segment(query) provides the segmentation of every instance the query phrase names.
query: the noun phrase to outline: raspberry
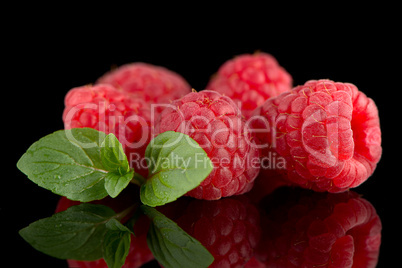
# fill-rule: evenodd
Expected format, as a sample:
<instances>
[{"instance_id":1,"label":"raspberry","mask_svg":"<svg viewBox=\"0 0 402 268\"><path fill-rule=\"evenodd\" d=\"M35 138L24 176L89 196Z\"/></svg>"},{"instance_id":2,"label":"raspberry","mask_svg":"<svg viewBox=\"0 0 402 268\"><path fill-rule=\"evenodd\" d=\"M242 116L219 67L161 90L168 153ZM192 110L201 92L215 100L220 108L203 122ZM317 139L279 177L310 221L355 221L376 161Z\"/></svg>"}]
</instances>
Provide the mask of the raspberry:
<instances>
[{"instance_id":1,"label":"raspberry","mask_svg":"<svg viewBox=\"0 0 402 268\"><path fill-rule=\"evenodd\" d=\"M146 241L146 237L149 225L149 219L145 216L141 216L134 226L134 232L136 236L131 235L131 241L129 253L123 266L123 268L136 268L154 259L153 255L149 249ZM134 203L134 197L136 197L135 193L126 191L114 199L108 197L101 200L91 202L91 203L104 205L108 206L117 212L117 213L122 211L129 206ZM106 262L102 259L94 261L87 261L67 260L68 264L70 268L108 268ZM56 208L56 213L63 211L72 206L80 204L80 202L70 200L65 197L61 197ZM129 215L122 219L123 223L127 221L132 215Z\"/></svg>"},{"instance_id":2,"label":"raspberry","mask_svg":"<svg viewBox=\"0 0 402 268\"><path fill-rule=\"evenodd\" d=\"M176 73L163 67L138 62L120 66L120 67L105 74L98 79L97 83L103 83L112 85L123 90L134 94L148 103L161 104L169 103L171 101L177 99L190 92L191 88L190 86L183 77Z\"/></svg>"},{"instance_id":3,"label":"raspberry","mask_svg":"<svg viewBox=\"0 0 402 268\"><path fill-rule=\"evenodd\" d=\"M259 240L261 234L259 213L255 206L252 205L245 196L239 196L226 198L220 200L210 201L191 199L186 209L181 216L177 219L177 223L182 229L195 238L213 255L215 260L209 267L217 267L221 268L232 267L242 267L252 257Z\"/></svg>"},{"instance_id":4,"label":"raspberry","mask_svg":"<svg viewBox=\"0 0 402 268\"><path fill-rule=\"evenodd\" d=\"M108 85L103 84L99 84L94 86L84 86L71 89L67 94L65 98L65 109L63 114L63 118L65 129L89 127L107 133L113 133L122 144L131 166L139 173L144 176L147 176L148 171L143 165L139 165L140 161L144 156L146 147L149 142L151 134L150 132L151 118L150 105L143 102L143 100L136 98L131 94Z\"/></svg>"},{"instance_id":5,"label":"raspberry","mask_svg":"<svg viewBox=\"0 0 402 268\"><path fill-rule=\"evenodd\" d=\"M262 207L265 214L261 214L261 227L263 231L260 243L257 248L255 257L261 262L265 263L267 267L291 268L295 267L340 267L345 268L356 267L374 268L378 261L379 251L381 240L381 221L374 208L368 201L362 198L356 193L351 191L337 194L315 192L298 188L292 189L285 187L278 190L264 200Z\"/></svg>"},{"instance_id":6,"label":"raspberry","mask_svg":"<svg viewBox=\"0 0 402 268\"><path fill-rule=\"evenodd\" d=\"M183 133L188 135L196 141L204 150L214 165L214 169L206 179L196 188L186 194L199 199L215 200L222 197L240 194L247 192L252 188L253 182L259 171L259 155L249 129L241 115L239 109L231 99L214 91L205 90L200 92L192 92L186 95L181 99L173 101L170 106L164 110L155 125L156 135L166 131L174 131Z\"/></svg>"},{"instance_id":7,"label":"raspberry","mask_svg":"<svg viewBox=\"0 0 402 268\"><path fill-rule=\"evenodd\" d=\"M261 145L265 145L266 148L260 151L263 158L269 156L275 150L279 158L283 158L286 163L285 171L287 180L302 187L318 191L341 192L361 184L373 173L382 154L381 139L381 133L377 108L374 101L358 90L353 84L334 82L329 80L307 81L304 85L295 87L292 91L284 93L277 97L266 101L262 106L255 110L252 124L254 129L261 132L256 133L257 139ZM267 131L263 134L261 130Z\"/></svg>"},{"instance_id":8,"label":"raspberry","mask_svg":"<svg viewBox=\"0 0 402 268\"><path fill-rule=\"evenodd\" d=\"M241 102L241 107L243 115L247 118L251 116L252 111L259 106L266 100L276 96L283 92L290 90L292 86L292 78L286 70L278 64L277 60L272 55L265 53L256 53L252 55L245 54L238 56L224 63L219 69L216 75L210 81L206 88L210 90L215 90L231 98L235 101Z\"/></svg>"}]
</instances>

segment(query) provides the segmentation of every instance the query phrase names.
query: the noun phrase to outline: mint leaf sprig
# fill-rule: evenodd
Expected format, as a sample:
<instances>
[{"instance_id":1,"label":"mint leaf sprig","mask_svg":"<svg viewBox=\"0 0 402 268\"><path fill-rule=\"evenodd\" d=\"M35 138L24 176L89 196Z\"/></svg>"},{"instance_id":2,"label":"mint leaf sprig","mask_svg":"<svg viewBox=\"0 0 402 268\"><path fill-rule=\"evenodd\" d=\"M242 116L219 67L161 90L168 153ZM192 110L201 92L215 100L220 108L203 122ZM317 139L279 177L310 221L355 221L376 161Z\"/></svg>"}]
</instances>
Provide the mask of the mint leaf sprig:
<instances>
[{"instance_id":1,"label":"mint leaf sprig","mask_svg":"<svg viewBox=\"0 0 402 268\"><path fill-rule=\"evenodd\" d=\"M117 219L121 218L122 214L117 214L108 206L85 203L79 205L70 207L65 211L57 213L50 217L39 220L20 230L19 234L32 246L39 251L51 256L62 259L70 259L90 261L96 260L103 257L102 251L104 238L107 233L114 232L116 228L110 226L120 226L121 230L131 232L120 223Z\"/></svg>"},{"instance_id":2,"label":"mint leaf sprig","mask_svg":"<svg viewBox=\"0 0 402 268\"><path fill-rule=\"evenodd\" d=\"M103 258L109 268L119 268L123 266L130 251L131 235L135 235L130 227L131 219L124 225L119 221L126 215L137 209L132 218L137 218L144 213L152 222L147 235L147 243L155 258L167 268L184 267L207 267L214 261L213 257L201 243L189 235L174 222L154 208L143 205L139 208L137 203L119 213L115 213L110 207L96 204L83 203L79 205L73 206L62 212L57 213L50 217L39 220L20 230L20 235L37 250L54 257L62 259L71 259L83 261L92 261Z\"/></svg>"},{"instance_id":3,"label":"mint leaf sprig","mask_svg":"<svg viewBox=\"0 0 402 268\"><path fill-rule=\"evenodd\" d=\"M195 267L208 267L213 261L213 257L199 242L186 233L172 221L151 207L160 206L175 200L196 187L206 178L213 169L213 165L205 152L195 141L185 134L169 131L161 134L151 141L146 150L146 158L149 164L149 176L145 179L131 168L121 144L113 134L108 134L89 128L79 128L57 131L44 137L31 145L16 165L31 181L44 188L75 201L87 202L103 199L108 195L115 199L131 182L140 186L140 198L143 205L126 225L120 223L123 213L116 214L113 210L103 205L81 204L47 218L39 220L20 230L20 235L37 250L57 258L91 261L104 258L109 268L117 268L122 267L129 252L133 226L139 213L144 212L151 220L147 242L156 259L166 267L176 267L178 263ZM170 252L175 252L175 258L168 258ZM135 209L131 206L128 210Z\"/></svg>"},{"instance_id":4,"label":"mint leaf sprig","mask_svg":"<svg viewBox=\"0 0 402 268\"><path fill-rule=\"evenodd\" d=\"M212 171L213 165L205 152L193 139L186 135L178 132L168 131L159 135L153 139L147 147L145 156L149 164L149 176L146 180L134 172L130 166L121 144L113 134L108 134L89 128L78 128L69 130L60 130L44 137L30 146L26 153L18 161L17 166L32 181L44 188L75 201L87 202L102 199L108 195L114 198L132 181L141 187L141 199L144 204L154 207L171 202L198 186Z\"/></svg>"},{"instance_id":5,"label":"mint leaf sprig","mask_svg":"<svg viewBox=\"0 0 402 268\"><path fill-rule=\"evenodd\" d=\"M78 128L69 130L60 130L44 137L30 146L26 153L18 160L17 167L32 181L42 187L60 195L65 196L71 200L86 202L102 199L108 195L115 197L128 185L134 174L134 170L129 168L127 157L121 153L122 147L113 134L106 135L105 133L89 128Z\"/></svg>"}]
</instances>

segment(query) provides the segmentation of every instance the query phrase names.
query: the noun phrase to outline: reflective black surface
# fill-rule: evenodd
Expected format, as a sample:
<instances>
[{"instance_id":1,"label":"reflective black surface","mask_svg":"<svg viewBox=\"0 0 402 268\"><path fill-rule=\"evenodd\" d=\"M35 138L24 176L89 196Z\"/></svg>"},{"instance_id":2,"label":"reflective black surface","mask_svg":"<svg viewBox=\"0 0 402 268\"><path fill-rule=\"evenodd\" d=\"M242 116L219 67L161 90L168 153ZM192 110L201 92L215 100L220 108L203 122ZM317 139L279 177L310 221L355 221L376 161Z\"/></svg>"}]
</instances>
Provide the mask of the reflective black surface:
<instances>
[{"instance_id":1,"label":"reflective black surface","mask_svg":"<svg viewBox=\"0 0 402 268\"><path fill-rule=\"evenodd\" d=\"M61 119L64 95L72 87L92 83L112 66L135 61L143 61L167 67L183 75L195 89L203 89L209 78L223 62L238 54L249 53L259 50L273 54L278 60L293 76L295 85L301 84L310 79L328 78L337 81L353 83L375 101L379 110L383 141L383 155L373 176L360 186L353 190L374 207L383 225L379 258L377 267L389 267L398 257L399 250L395 243L399 238L399 221L397 217L401 203L399 193L399 159L396 153L399 149L399 135L395 127L398 123L398 92L399 84L395 70L400 62L396 59L399 53L394 48L395 43L378 25L362 23L340 29L336 26L323 30L298 28L288 34L271 37L268 25L256 34L242 30L217 39L211 38L209 30L198 34L167 28L162 30L135 35L134 28L122 35L105 36L104 31L101 37L89 30L83 35L75 35L73 30L56 32L33 26L26 32L37 32L34 42L11 51L13 60L8 66L12 74L7 79L14 85L7 90L13 94L6 115L12 123L5 124L7 136L12 138L13 146L5 151L13 153L4 166L12 168L11 175L3 178L6 182L3 192L0 213L7 243L6 255L15 261L16 267L28 267L34 265L45 267L67 267L66 261L54 259L36 251L18 236L18 230L32 222L53 214L59 197L36 186L14 167L17 160L33 142L53 131L64 128ZM25 37L18 40L20 45L34 39ZM155 38L160 31L165 33L164 38ZM269 215L271 210L263 212ZM323 22L321 17L317 22Z\"/></svg>"}]
</instances>

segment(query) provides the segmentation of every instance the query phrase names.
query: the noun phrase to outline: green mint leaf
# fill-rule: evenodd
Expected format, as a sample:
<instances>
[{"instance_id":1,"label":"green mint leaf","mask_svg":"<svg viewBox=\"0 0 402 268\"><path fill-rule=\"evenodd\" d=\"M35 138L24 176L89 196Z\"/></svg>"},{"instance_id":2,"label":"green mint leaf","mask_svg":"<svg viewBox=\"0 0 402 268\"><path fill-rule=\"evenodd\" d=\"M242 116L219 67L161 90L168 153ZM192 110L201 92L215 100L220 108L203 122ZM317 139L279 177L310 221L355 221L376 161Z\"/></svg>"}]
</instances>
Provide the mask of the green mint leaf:
<instances>
[{"instance_id":1,"label":"green mint leaf","mask_svg":"<svg viewBox=\"0 0 402 268\"><path fill-rule=\"evenodd\" d=\"M113 231L117 231L128 232L134 234L132 230L131 230L127 227L119 222L117 219L113 218L106 223L106 227L110 230Z\"/></svg>"},{"instance_id":2,"label":"green mint leaf","mask_svg":"<svg viewBox=\"0 0 402 268\"><path fill-rule=\"evenodd\" d=\"M101 160L103 165L105 169L109 171L105 178L105 188L108 194L113 198L119 195L122 190L127 187L134 175L134 170L130 170L129 163L123 149L122 145L115 136L115 135L111 133L106 136L101 145L100 151L101 153Z\"/></svg>"},{"instance_id":3,"label":"green mint leaf","mask_svg":"<svg viewBox=\"0 0 402 268\"><path fill-rule=\"evenodd\" d=\"M115 172L110 172L106 175L105 180L105 184L104 186L108 194L113 198L114 198L119 195L122 190L125 189L130 182L134 175L134 171L133 170L124 175L121 175Z\"/></svg>"},{"instance_id":4,"label":"green mint leaf","mask_svg":"<svg viewBox=\"0 0 402 268\"><path fill-rule=\"evenodd\" d=\"M196 268L207 267L214 261L214 257L209 252L200 242L189 235L184 231L174 222L153 208L144 205L140 207L151 220L151 224L148 231L147 240L148 245L155 258L161 263L163 267L169 268L182 267L191 267Z\"/></svg>"},{"instance_id":5,"label":"green mint leaf","mask_svg":"<svg viewBox=\"0 0 402 268\"><path fill-rule=\"evenodd\" d=\"M130 170L129 164L126 156L123 149L122 145L115 136L115 135L111 133L106 136L101 145L101 159L102 163L106 170L114 172L118 174L123 175L127 174Z\"/></svg>"},{"instance_id":6,"label":"green mint leaf","mask_svg":"<svg viewBox=\"0 0 402 268\"><path fill-rule=\"evenodd\" d=\"M40 186L49 190L57 194L65 196L70 199L85 202L104 198L107 194L104 185L104 178L107 173L102 164L99 146L104 139L105 134L96 130L88 128L81 129L61 130L48 135L31 145L25 154L18 161L17 166L31 180Z\"/></svg>"},{"instance_id":7,"label":"green mint leaf","mask_svg":"<svg viewBox=\"0 0 402 268\"><path fill-rule=\"evenodd\" d=\"M114 231L110 231L106 233L103 244L103 257L108 267L109 268L120 268L124 265L127 255L128 257L130 247L131 237L129 232Z\"/></svg>"},{"instance_id":8,"label":"green mint leaf","mask_svg":"<svg viewBox=\"0 0 402 268\"><path fill-rule=\"evenodd\" d=\"M108 230L104 238L103 245L103 257L109 268L120 268L124 265L127 255L128 257L130 247L131 237L132 232L125 226L115 219L112 219L105 224Z\"/></svg>"},{"instance_id":9,"label":"green mint leaf","mask_svg":"<svg viewBox=\"0 0 402 268\"><path fill-rule=\"evenodd\" d=\"M146 149L145 155L149 162L149 175L147 181L142 185L140 194L141 200L144 204L152 207L166 204L175 200L196 187L209 175L213 168L213 164L199 144L187 135L178 132L168 131L159 135L152 140Z\"/></svg>"},{"instance_id":10,"label":"green mint leaf","mask_svg":"<svg viewBox=\"0 0 402 268\"><path fill-rule=\"evenodd\" d=\"M18 161L17 166L31 180L40 186L53 192L71 199L83 202L87 202L104 198L109 194L115 198L127 184L128 177L134 173L129 170L127 159L116 162L115 154L120 153L121 146L113 135L107 135L102 132L89 128L76 128L74 129L57 131L42 138L29 147L27 151Z\"/></svg>"},{"instance_id":11,"label":"green mint leaf","mask_svg":"<svg viewBox=\"0 0 402 268\"><path fill-rule=\"evenodd\" d=\"M70 207L65 211L55 214L53 216L39 220L20 230L19 234L32 246L37 250L54 257L62 259L70 259L90 261L102 258L102 245L105 235L109 230L105 224L117 214L111 208L101 205L97 205L85 203L79 205Z\"/></svg>"}]
</instances>

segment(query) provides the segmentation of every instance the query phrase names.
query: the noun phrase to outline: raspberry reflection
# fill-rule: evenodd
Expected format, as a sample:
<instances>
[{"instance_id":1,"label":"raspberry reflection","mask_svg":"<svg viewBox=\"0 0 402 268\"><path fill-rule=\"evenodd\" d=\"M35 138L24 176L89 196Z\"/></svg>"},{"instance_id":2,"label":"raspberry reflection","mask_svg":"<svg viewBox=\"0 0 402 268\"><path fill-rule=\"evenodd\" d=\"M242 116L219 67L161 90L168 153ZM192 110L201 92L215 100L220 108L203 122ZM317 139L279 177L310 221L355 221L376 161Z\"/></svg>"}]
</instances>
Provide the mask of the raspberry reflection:
<instances>
[{"instance_id":1,"label":"raspberry reflection","mask_svg":"<svg viewBox=\"0 0 402 268\"><path fill-rule=\"evenodd\" d=\"M253 268L274 267L278 268L307 267L376 267L378 260L381 241L381 221L372 204L353 191L335 194L329 193L319 193L308 190L283 186L261 199L258 205L251 203L253 192L240 196L228 197L213 201L182 197L176 201L157 208L163 214L178 224L183 230L196 239L213 255L215 260L210 267L240 267ZM140 267L154 259L147 245L146 236L149 226L149 219L142 214L134 226L136 237L132 236L129 254L123 267ZM107 198L92 203L105 205L114 209L117 213L138 202L134 193L137 189L131 186L115 199ZM101 259L89 262L68 260L69 268L107 268L106 263ZM59 212L79 203L62 197L56 211ZM146 267L159 267L159 263L155 260ZM132 215L128 215L121 222L127 221Z\"/></svg>"},{"instance_id":2,"label":"raspberry reflection","mask_svg":"<svg viewBox=\"0 0 402 268\"><path fill-rule=\"evenodd\" d=\"M130 249L125 263L122 268L138 268L154 259L154 257L148 247L146 239L150 221L148 219L145 215L141 215L136 222L133 229L135 236L131 235ZM138 195L136 187L128 187L118 197L114 198L107 197L101 200L93 201L89 203L108 206L113 209L118 214L134 204L138 203ZM95 261L87 261L67 260L69 268L109 268L103 258ZM71 201L65 197L61 197L56 208L56 213L67 210L71 206L79 205L80 201ZM133 212L131 212L120 221L125 224L133 215Z\"/></svg>"},{"instance_id":3,"label":"raspberry reflection","mask_svg":"<svg viewBox=\"0 0 402 268\"><path fill-rule=\"evenodd\" d=\"M381 221L374 208L369 202L353 191L338 194L324 193L318 193L306 190L284 187L278 189L272 194L266 197L261 203L262 212L261 217L262 221L261 226L263 231L260 243L256 251L255 259L268 267L288 268L293 267L375 267L377 263L381 241Z\"/></svg>"},{"instance_id":4,"label":"raspberry reflection","mask_svg":"<svg viewBox=\"0 0 402 268\"><path fill-rule=\"evenodd\" d=\"M246 262L250 260L259 241L261 233L259 212L255 206L251 204L248 198L244 196L229 197L214 201L198 200L187 198L180 199L178 204L172 203L165 206L161 209L162 213L176 219L177 224L185 231L199 241L214 257L214 261L209 267L243 267Z\"/></svg>"}]
</instances>

